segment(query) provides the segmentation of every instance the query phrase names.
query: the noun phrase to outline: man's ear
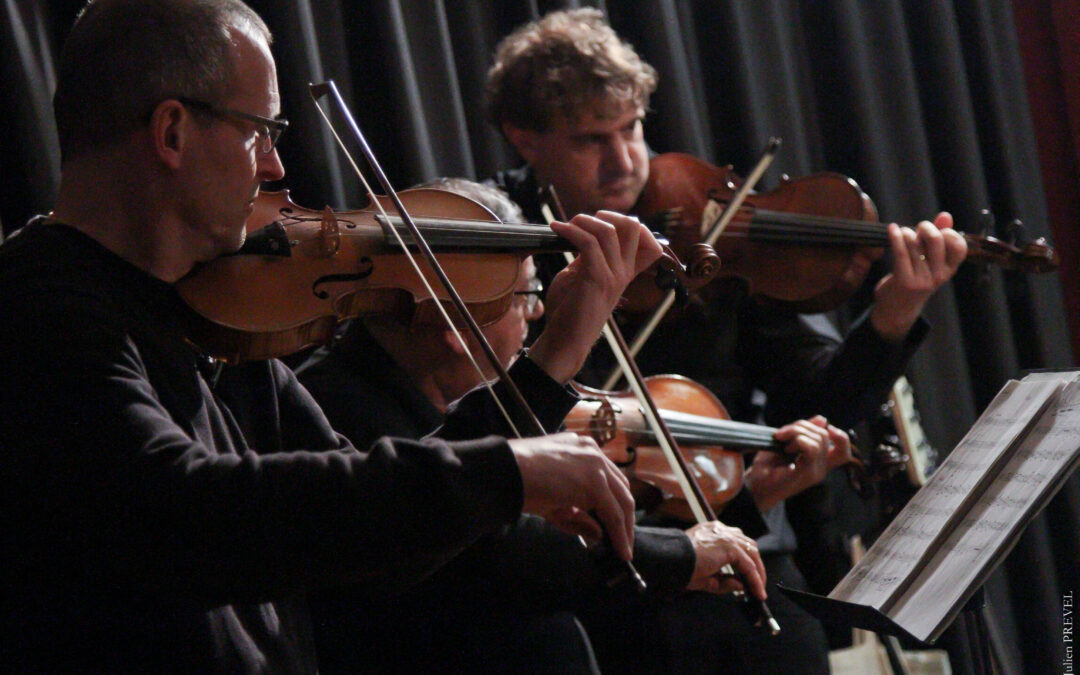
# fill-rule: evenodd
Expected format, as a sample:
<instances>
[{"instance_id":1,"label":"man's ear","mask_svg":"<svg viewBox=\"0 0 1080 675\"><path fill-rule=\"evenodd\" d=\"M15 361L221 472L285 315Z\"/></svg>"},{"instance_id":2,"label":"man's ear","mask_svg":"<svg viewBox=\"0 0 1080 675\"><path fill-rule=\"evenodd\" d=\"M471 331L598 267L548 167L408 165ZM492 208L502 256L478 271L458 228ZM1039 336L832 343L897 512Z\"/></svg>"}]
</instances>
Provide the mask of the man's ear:
<instances>
[{"instance_id":1,"label":"man's ear","mask_svg":"<svg viewBox=\"0 0 1080 675\"><path fill-rule=\"evenodd\" d=\"M441 332L443 341L448 349L456 356L465 356L465 350L458 338L453 331L447 330ZM468 336L463 335L466 340L470 340Z\"/></svg>"},{"instance_id":2,"label":"man's ear","mask_svg":"<svg viewBox=\"0 0 1080 675\"><path fill-rule=\"evenodd\" d=\"M155 109L151 115L149 129L155 153L162 162L171 169L177 169L181 166L183 152L187 143L190 139L189 134L191 126L194 122L188 110L178 101L174 99L170 99L161 102Z\"/></svg>"},{"instance_id":3,"label":"man's ear","mask_svg":"<svg viewBox=\"0 0 1080 675\"><path fill-rule=\"evenodd\" d=\"M528 164L533 164L538 152L541 143L540 134L534 130L523 129L513 125L508 122L503 122L501 126L504 135L519 154Z\"/></svg>"}]
</instances>

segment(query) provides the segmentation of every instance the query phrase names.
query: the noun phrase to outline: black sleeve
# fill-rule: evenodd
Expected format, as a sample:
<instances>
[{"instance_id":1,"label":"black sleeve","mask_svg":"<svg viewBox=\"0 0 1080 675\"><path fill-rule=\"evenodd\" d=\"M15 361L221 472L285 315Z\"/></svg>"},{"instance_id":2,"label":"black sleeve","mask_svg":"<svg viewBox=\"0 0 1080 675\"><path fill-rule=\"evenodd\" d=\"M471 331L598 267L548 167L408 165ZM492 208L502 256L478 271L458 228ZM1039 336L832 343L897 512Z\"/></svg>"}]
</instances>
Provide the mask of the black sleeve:
<instances>
[{"instance_id":1,"label":"black sleeve","mask_svg":"<svg viewBox=\"0 0 1080 675\"><path fill-rule=\"evenodd\" d=\"M833 424L844 428L852 426L871 415L887 397L890 388L903 371L929 329L929 324L921 316L902 342L894 343L883 340L871 326L868 312L859 318L842 341L823 324L824 317L807 317L781 312L772 312L755 305L739 322L750 329L739 341L746 352L743 362L752 364L752 378L767 394L766 422L777 425L823 413Z\"/></svg>"},{"instance_id":2,"label":"black sleeve","mask_svg":"<svg viewBox=\"0 0 1080 675\"><path fill-rule=\"evenodd\" d=\"M440 584L454 583L457 578L467 579L478 574L506 592L503 602L516 603L531 611L580 607L609 591L635 593L625 577L625 569L603 548L588 549L575 537L565 533L541 518L526 513L513 525L496 535L484 537L439 573ZM680 529L637 526L635 530L634 564L646 582L649 596L664 596L683 591L690 580L696 559L689 537Z\"/></svg>"},{"instance_id":3,"label":"black sleeve","mask_svg":"<svg viewBox=\"0 0 1080 675\"><path fill-rule=\"evenodd\" d=\"M265 453L246 447L226 406L218 404L190 361L176 358L173 370L146 361L153 349L134 339L108 312L94 310L74 298L57 312L20 308L1 332L0 369L5 373L0 418L0 446L4 446L4 475L18 512L7 514L18 526L27 566L38 563L69 573L104 576L117 585L188 591L219 601L264 598L286 590L350 580L374 580L410 567L438 565L477 538L517 518L522 502L520 473L505 440L493 438L451 444L439 439L412 441L383 439L363 453L334 438L320 446ZM280 421L293 425L326 424L317 407L292 378L282 383Z\"/></svg>"},{"instance_id":4,"label":"black sleeve","mask_svg":"<svg viewBox=\"0 0 1080 675\"><path fill-rule=\"evenodd\" d=\"M579 605L594 594L605 590L607 583L624 572L609 552L601 549L588 550L579 541L539 517L525 515L513 526L499 534L484 538L452 563L448 571L461 570L467 575L483 568L485 576L507 575L502 586L510 593L520 594L522 603L534 609L537 603L555 608ZM643 527L635 527L634 564L647 582L649 594L663 595L683 590L691 578L696 557L689 539L680 529ZM547 432L556 432L569 410L580 400L574 390L553 380L525 354L516 360L509 372ZM477 433L479 420L497 433L507 433L508 427L489 392L480 386L451 406L445 424L434 434L445 439ZM521 412L514 410L512 417L519 428L524 428ZM495 388L505 401L504 389L500 382ZM623 588L616 592L633 592Z\"/></svg>"},{"instance_id":5,"label":"black sleeve","mask_svg":"<svg viewBox=\"0 0 1080 675\"><path fill-rule=\"evenodd\" d=\"M572 389L555 381L523 352L508 371L546 433L553 433L559 430L563 420L579 399ZM444 424L432 435L446 439L472 438L484 434L497 434L507 437L516 436L491 394L482 384L449 406ZM527 414L514 404L504 382L496 382L493 387L497 396L509 414L521 436L533 436L528 431L531 427Z\"/></svg>"},{"instance_id":6,"label":"black sleeve","mask_svg":"<svg viewBox=\"0 0 1080 675\"><path fill-rule=\"evenodd\" d=\"M727 525L738 527L749 537L757 539L764 535L769 530L753 499L751 492L744 484L732 499L724 505L723 510L719 515L720 520Z\"/></svg>"}]
</instances>

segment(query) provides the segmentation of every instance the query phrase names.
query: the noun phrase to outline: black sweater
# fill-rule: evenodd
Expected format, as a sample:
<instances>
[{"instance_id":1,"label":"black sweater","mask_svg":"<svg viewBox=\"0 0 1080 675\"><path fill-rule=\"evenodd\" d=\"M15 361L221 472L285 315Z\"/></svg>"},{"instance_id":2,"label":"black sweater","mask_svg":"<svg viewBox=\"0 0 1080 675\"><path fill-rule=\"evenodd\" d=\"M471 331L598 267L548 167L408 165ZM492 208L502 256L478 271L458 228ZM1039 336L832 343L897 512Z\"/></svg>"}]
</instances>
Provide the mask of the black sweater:
<instances>
[{"instance_id":1,"label":"black sweater","mask_svg":"<svg viewBox=\"0 0 1080 675\"><path fill-rule=\"evenodd\" d=\"M517 519L523 501L520 474L505 439L494 437L468 442L381 440L362 453L337 434L289 370L277 362L254 362L228 372L214 391L200 370L201 360L184 338L181 302L171 286L140 271L79 232L61 225L32 224L0 248L0 480L3 484L4 556L3 663L16 670L65 670L76 665L81 672L315 672L306 597L308 590L348 582L403 584L429 572L482 535ZM477 437L496 428L484 395L461 402L447 429L454 438Z\"/></svg>"}]
</instances>

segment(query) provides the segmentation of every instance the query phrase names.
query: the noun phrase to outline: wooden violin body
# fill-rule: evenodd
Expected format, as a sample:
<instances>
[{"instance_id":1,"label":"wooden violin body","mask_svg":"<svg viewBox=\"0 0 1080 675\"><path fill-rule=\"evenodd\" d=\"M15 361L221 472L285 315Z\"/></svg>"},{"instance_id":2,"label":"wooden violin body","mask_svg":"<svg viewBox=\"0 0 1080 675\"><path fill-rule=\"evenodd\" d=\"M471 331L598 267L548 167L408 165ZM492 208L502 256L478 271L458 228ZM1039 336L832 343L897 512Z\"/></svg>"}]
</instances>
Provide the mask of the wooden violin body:
<instances>
[{"instance_id":1,"label":"wooden violin body","mask_svg":"<svg viewBox=\"0 0 1080 675\"><path fill-rule=\"evenodd\" d=\"M820 173L794 180L785 178L774 191L750 194L713 246L722 261L720 275L745 278L755 295L790 303L799 312L819 312L835 308L850 297L863 280L871 262L880 256L888 245L887 226L879 222L875 205L853 180L837 173ZM635 210L640 217L668 237L677 254L702 241L706 231L743 182L730 167L716 167L687 154L671 153L655 156L650 163L650 176ZM963 233L968 245L968 259L1025 272L1046 272L1057 268L1057 254L1040 238L1020 248L989 236Z\"/></svg>"},{"instance_id":2,"label":"wooden violin body","mask_svg":"<svg viewBox=\"0 0 1080 675\"><path fill-rule=\"evenodd\" d=\"M743 468L741 452L781 448L773 439L775 428L731 421L722 403L706 387L685 377L674 375L656 375L645 379L646 387L660 408L661 416L672 432L688 467L714 510L718 510L738 492L742 484ZM657 508L663 513L688 521L693 520L671 466L657 445L655 436L646 423L639 402L630 392L606 392L575 384L584 399L570 413L566 421L567 429L594 439L606 456L622 468L633 483L633 491L641 507L648 509Z\"/></svg>"},{"instance_id":3,"label":"wooden violin body","mask_svg":"<svg viewBox=\"0 0 1080 675\"><path fill-rule=\"evenodd\" d=\"M462 327L447 295L428 266L420 264L434 291L432 295L416 273L392 233L395 229L410 246L413 238L396 214L385 217L375 208L343 212L309 210L292 203L287 191L259 193L247 222L248 240L240 251L199 266L177 284L178 292L193 311L189 324L192 341L212 356L228 361L277 357L329 341L341 320L362 315L391 315L410 325L442 325L436 301L448 306L450 318ZM479 327L494 322L509 309L525 257L537 252L573 250L569 244L544 225L503 223L481 204L453 192L421 187L398 194L454 286ZM709 246L691 246L692 264L686 267L669 252L634 282L655 285L661 274L696 289L712 278L720 263ZM387 213L396 213L389 199L378 197Z\"/></svg>"},{"instance_id":4,"label":"wooden violin body","mask_svg":"<svg viewBox=\"0 0 1080 675\"><path fill-rule=\"evenodd\" d=\"M656 402L662 419L671 431L688 468L699 485L710 507L718 512L741 488L744 475L743 454L758 452L785 452L784 445L774 439L777 428L731 420L724 406L715 395L702 384L680 375L656 375L645 378L646 389ZM638 400L628 391L608 392L573 383L582 398L566 418L566 429L592 438L609 459L621 467L632 482L632 490L640 507L689 522L693 519L673 470L658 446L654 432L647 425ZM857 447L851 446L849 460L841 466L853 488L866 499L874 494L876 484L894 474L907 459L898 448L881 443L866 461Z\"/></svg>"},{"instance_id":5,"label":"wooden violin body","mask_svg":"<svg viewBox=\"0 0 1080 675\"><path fill-rule=\"evenodd\" d=\"M340 320L361 315L391 314L408 322L431 323L439 321L431 297L374 209L346 212L314 211L298 207L284 191L260 193L247 223L249 239L242 251L205 264L177 283L180 294L197 315L192 318L192 341L213 355L230 361L276 357L328 341ZM497 224L497 219L481 205L454 193L431 189L417 189L399 193L414 218L429 225L432 248L444 250L440 262L481 326L496 320L509 308L520 272L520 261L529 253L555 243L550 229L535 226L538 239L518 240L512 248L505 243L503 228L465 233L447 233L434 226L451 218ZM425 271L434 288L439 288L429 269Z\"/></svg>"}]
</instances>

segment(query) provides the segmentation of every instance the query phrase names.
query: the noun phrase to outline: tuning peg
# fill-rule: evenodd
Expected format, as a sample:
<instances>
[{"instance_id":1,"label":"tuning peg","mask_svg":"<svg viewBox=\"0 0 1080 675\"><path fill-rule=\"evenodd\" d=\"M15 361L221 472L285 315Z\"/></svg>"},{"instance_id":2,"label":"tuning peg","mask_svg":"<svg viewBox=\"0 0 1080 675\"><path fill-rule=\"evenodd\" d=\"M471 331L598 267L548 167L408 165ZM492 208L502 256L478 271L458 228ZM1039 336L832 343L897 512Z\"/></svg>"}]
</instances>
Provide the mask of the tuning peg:
<instances>
[{"instance_id":1,"label":"tuning peg","mask_svg":"<svg viewBox=\"0 0 1080 675\"><path fill-rule=\"evenodd\" d=\"M995 224L995 219L993 213L988 209L981 209L977 217L974 222L974 234L982 236L993 231Z\"/></svg>"},{"instance_id":2,"label":"tuning peg","mask_svg":"<svg viewBox=\"0 0 1080 675\"><path fill-rule=\"evenodd\" d=\"M1022 240L1024 235L1025 227L1020 219L1013 219L1008 226L1010 244L1016 245L1018 241Z\"/></svg>"}]
</instances>

